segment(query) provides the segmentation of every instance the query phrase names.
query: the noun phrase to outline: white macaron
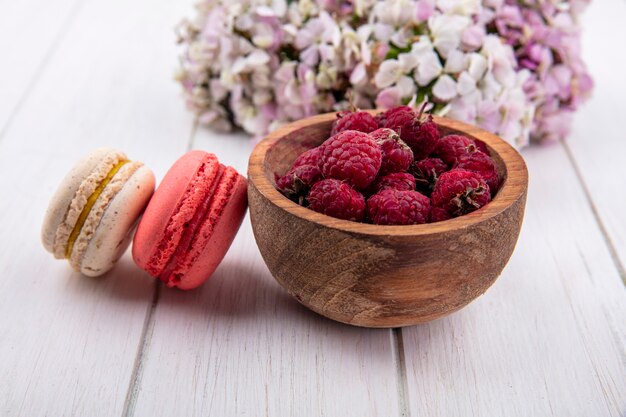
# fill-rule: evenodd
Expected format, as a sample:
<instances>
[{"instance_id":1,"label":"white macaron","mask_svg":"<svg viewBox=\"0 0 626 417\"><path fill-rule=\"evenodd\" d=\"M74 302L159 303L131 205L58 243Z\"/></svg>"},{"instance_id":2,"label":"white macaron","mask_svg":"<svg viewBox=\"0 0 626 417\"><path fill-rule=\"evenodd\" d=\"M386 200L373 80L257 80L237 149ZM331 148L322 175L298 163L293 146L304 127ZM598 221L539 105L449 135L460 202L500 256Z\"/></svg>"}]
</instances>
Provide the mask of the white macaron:
<instances>
[{"instance_id":1,"label":"white macaron","mask_svg":"<svg viewBox=\"0 0 626 417\"><path fill-rule=\"evenodd\" d=\"M136 223L154 192L155 180L152 171L137 161L130 161L124 153L110 148L101 148L93 151L80 160L65 177L52 198L46 213L42 229L42 241L45 248L57 258L66 258L74 269L88 276L99 276L110 270L129 245Z\"/></svg>"}]
</instances>

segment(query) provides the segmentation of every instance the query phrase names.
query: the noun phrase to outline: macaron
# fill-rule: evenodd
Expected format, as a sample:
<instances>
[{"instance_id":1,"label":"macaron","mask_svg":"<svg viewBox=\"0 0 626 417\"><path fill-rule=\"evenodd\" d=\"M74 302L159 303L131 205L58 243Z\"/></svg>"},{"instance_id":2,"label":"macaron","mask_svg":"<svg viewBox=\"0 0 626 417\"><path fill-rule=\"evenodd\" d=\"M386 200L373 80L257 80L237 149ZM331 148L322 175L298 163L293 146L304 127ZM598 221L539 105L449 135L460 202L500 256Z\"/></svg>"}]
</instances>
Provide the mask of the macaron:
<instances>
[{"instance_id":1,"label":"macaron","mask_svg":"<svg viewBox=\"0 0 626 417\"><path fill-rule=\"evenodd\" d=\"M135 225L154 191L155 181L152 171L138 161L130 161L123 152L110 148L100 148L93 151L80 160L69 172L63 180L51 200L45 215L41 235L43 246L58 259L67 259L72 268L88 276L99 276L110 270L129 245Z\"/></svg>"},{"instance_id":2,"label":"macaron","mask_svg":"<svg viewBox=\"0 0 626 417\"><path fill-rule=\"evenodd\" d=\"M151 199L139 224L134 238L132 252L135 263L154 277L164 282L167 286L187 290L198 287L211 276L227 252L241 224L247 210L247 180L233 168L220 163L214 154L196 150L183 155L169 170Z\"/></svg>"}]
</instances>

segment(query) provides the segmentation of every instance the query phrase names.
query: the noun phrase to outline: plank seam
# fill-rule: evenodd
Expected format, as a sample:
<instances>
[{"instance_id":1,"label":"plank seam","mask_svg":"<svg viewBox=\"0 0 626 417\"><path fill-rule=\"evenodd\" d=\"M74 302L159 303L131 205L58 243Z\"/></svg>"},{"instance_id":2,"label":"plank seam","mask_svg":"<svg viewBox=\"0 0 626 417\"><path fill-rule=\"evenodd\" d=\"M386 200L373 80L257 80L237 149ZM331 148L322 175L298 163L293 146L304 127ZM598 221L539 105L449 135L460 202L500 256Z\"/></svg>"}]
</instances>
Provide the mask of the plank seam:
<instances>
[{"instance_id":1,"label":"plank seam","mask_svg":"<svg viewBox=\"0 0 626 417\"><path fill-rule=\"evenodd\" d=\"M144 365L144 360L147 354L151 341L154 328L154 314L160 297L161 281L156 280L152 301L147 311L142 330L138 351L136 355L132 373L124 404L122 416L127 417L133 416L135 407Z\"/></svg>"},{"instance_id":2,"label":"plank seam","mask_svg":"<svg viewBox=\"0 0 626 417\"><path fill-rule=\"evenodd\" d=\"M76 0L67 15L63 20L60 30L56 34L50 47L43 57L38 67L24 91L11 111L4 125L0 129L0 141L1 143L13 121L31 94L35 86L39 80L48 64L61 44L65 36L69 31L70 26L84 2L80 0Z\"/></svg>"},{"instance_id":3,"label":"plank seam","mask_svg":"<svg viewBox=\"0 0 626 417\"><path fill-rule=\"evenodd\" d=\"M626 285L626 270L620 260L614 245L606 228L602 220L598 210L594 203L592 196L584 180L581 172L574 156L566 142L562 140L561 143L571 164L572 164L575 174L583 190L586 199L589 205L595 220L599 228L607 247L614 265L624 285Z\"/></svg>"},{"instance_id":4,"label":"plank seam","mask_svg":"<svg viewBox=\"0 0 626 417\"><path fill-rule=\"evenodd\" d=\"M408 389L408 380L406 368L406 364L402 332L402 328L393 328L391 336L393 348L395 354L395 358L397 381L400 417L410 417Z\"/></svg>"},{"instance_id":5,"label":"plank seam","mask_svg":"<svg viewBox=\"0 0 626 417\"><path fill-rule=\"evenodd\" d=\"M132 417L134 413L142 377L145 359L149 350L154 329L154 318L160 297L161 287L162 289L161 281L155 279L155 287L151 304L146 314L135 360L123 408L122 417ZM185 151L191 150L196 136L198 125L197 117L193 123Z\"/></svg>"},{"instance_id":6,"label":"plank seam","mask_svg":"<svg viewBox=\"0 0 626 417\"><path fill-rule=\"evenodd\" d=\"M616 400L612 396L610 397L609 392L605 386L605 382L600 374L597 364L593 357L589 348L589 343L586 336L588 332L584 323L579 320L577 312L574 308L574 304L567 286L563 282L568 279L559 272L559 278L562 282L564 294L568 300L569 308L574 318L574 322L579 333L579 335L583 349L595 376L598 384L603 394L604 404L609 415L612 416L614 410L618 409L619 406L615 404ZM554 251L553 253L553 259L554 257ZM554 261L557 262L556 258Z\"/></svg>"}]
</instances>

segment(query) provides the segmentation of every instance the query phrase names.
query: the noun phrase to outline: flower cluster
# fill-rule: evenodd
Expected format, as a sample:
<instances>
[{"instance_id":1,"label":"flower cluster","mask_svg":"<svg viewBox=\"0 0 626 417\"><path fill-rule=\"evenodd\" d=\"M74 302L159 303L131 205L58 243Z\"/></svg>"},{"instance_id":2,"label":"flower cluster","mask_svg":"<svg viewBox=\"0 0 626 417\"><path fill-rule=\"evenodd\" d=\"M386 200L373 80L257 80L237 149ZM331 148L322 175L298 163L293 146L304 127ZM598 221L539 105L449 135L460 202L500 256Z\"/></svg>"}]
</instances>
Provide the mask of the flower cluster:
<instances>
[{"instance_id":1,"label":"flower cluster","mask_svg":"<svg viewBox=\"0 0 626 417\"><path fill-rule=\"evenodd\" d=\"M526 145L530 140L559 139L567 134L572 112L591 89L592 82L580 57L578 15L589 0L209 0L202 0L198 5L198 15L194 21L184 21L180 29L180 41L186 45L178 78L183 86L188 106L198 114L200 123L224 130L237 126L254 135L261 135L287 122L320 113L344 109L352 105L362 108L387 108L412 102L417 106L426 101L435 102L433 112L478 125L503 137L518 147Z\"/></svg>"}]
</instances>

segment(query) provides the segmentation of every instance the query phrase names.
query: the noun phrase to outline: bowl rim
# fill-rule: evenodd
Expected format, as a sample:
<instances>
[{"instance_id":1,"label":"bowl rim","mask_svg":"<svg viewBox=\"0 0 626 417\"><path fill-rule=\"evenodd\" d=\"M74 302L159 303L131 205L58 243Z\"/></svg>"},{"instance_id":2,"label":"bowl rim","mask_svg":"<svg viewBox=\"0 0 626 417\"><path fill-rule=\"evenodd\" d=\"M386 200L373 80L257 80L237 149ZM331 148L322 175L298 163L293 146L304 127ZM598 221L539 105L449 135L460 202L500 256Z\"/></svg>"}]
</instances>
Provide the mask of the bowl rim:
<instances>
[{"instance_id":1,"label":"bowl rim","mask_svg":"<svg viewBox=\"0 0 626 417\"><path fill-rule=\"evenodd\" d=\"M482 208L462 216L439 222L414 225L377 225L340 219L325 215L299 205L286 197L276 189L265 170L264 164L267 153L273 145L291 133L314 124L328 123L335 119L337 112L331 112L310 117L288 124L269 134L255 146L249 158L248 169L248 181L265 198L275 206L303 220L348 233L384 237L400 237L429 235L463 229L492 219L503 212L526 194L528 185L528 172L523 157L507 142L496 135L477 127L455 120L437 116L433 116L435 123L445 128L485 142L503 160L506 170L506 177L494 199ZM374 115L384 110L364 110Z\"/></svg>"}]
</instances>

